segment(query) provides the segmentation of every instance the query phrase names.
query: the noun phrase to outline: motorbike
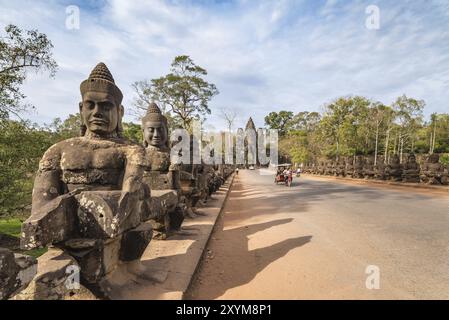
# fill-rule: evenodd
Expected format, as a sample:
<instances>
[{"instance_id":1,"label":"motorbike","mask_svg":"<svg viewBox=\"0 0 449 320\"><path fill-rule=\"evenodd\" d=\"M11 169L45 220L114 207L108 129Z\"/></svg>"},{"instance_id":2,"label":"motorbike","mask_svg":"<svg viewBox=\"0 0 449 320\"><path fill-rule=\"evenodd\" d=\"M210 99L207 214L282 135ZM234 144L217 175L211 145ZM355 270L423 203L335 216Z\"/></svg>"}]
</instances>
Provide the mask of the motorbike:
<instances>
[{"instance_id":1,"label":"motorbike","mask_svg":"<svg viewBox=\"0 0 449 320\"><path fill-rule=\"evenodd\" d=\"M284 178L285 182L285 185L289 187L291 187L293 178L292 174L289 174L288 176Z\"/></svg>"}]
</instances>

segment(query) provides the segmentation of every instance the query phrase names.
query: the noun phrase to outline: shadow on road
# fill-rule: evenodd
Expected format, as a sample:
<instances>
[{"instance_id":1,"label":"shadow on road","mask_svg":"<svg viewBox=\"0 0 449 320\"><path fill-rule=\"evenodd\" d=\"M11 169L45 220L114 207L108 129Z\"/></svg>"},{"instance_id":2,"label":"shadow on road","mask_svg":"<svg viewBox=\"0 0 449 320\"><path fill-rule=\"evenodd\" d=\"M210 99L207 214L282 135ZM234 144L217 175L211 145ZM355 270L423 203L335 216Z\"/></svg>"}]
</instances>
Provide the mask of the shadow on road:
<instances>
[{"instance_id":1,"label":"shadow on road","mask_svg":"<svg viewBox=\"0 0 449 320\"><path fill-rule=\"evenodd\" d=\"M194 281L191 289L186 296L187 299L215 299L223 295L227 290L247 284L256 277L256 275L272 263L284 256L290 251L306 244L311 241L312 236L303 236L295 238L287 239L276 244L252 250L249 250L249 236L258 232L266 230L272 227L283 225L292 222L294 219L281 219L263 223L250 225L232 229L224 230L223 225L223 219L220 219L218 229L214 234L220 238L215 238L211 241L208 254L204 258L198 274L198 278ZM208 281L200 289L198 285L204 281Z\"/></svg>"},{"instance_id":2,"label":"shadow on road","mask_svg":"<svg viewBox=\"0 0 449 320\"><path fill-rule=\"evenodd\" d=\"M421 199L422 196L413 193L397 192L386 192L382 189L363 187L355 185L354 186L335 182L319 181L301 178L294 180L294 185L290 188L280 185L276 185L269 179L263 179L255 182L247 179L243 181L238 179L234 183L233 189L230 196L231 200L234 204L233 213L226 218L228 223L233 223L268 214L281 214L285 213L294 214L306 213L311 205L318 205L322 202L327 202L333 200L345 199L350 195L352 202L356 205L358 203L365 204L371 202L375 202L381 199L387 199L393 201L404 201Z\"/></svg>"}]
</instances>

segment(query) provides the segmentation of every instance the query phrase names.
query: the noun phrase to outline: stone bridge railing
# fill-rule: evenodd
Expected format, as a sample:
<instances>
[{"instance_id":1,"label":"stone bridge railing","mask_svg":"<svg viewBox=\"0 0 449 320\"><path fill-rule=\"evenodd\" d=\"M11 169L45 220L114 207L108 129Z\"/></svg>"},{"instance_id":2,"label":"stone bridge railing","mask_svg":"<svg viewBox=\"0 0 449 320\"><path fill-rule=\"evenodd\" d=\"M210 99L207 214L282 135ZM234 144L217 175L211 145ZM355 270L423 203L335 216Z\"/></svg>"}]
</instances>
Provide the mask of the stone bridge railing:
<instances>
[{"instance_id":1,"label":"stone bridge railing","mask_svg":"<svg viewBox=\"0 0 449 320\"><path fill-rule=\"evenodd\" d=\"M422 163L418 163L414 155L410 154L405 161L401 163L398 155L393 155L387 163L383 157L379 157L375 162L373 157L367 157L361 156L342 158L337 161L327 160L322 160L311 164L307 164L302 167L302 172L307 174L327 176L346 177L358 179L370 179L401 182L408 183L416 183L432 185L449 185L449 166L440 163L440 155L436 154L429 155Z\"/></svg>"}]
</instances>

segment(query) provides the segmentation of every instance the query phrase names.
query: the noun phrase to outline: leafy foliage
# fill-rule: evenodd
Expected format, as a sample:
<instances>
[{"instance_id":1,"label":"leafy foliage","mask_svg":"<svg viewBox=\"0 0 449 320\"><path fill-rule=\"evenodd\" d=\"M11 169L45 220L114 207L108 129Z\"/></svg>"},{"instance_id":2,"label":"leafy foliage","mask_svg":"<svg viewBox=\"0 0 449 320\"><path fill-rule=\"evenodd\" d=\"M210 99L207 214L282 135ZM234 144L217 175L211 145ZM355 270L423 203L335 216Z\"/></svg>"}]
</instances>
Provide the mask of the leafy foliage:
<instances>
[{"instance_id":1,"label":"leafy foliage","mask_svg":"<svg viewBox=\"0 0 449 320\"><path fill-rule=\"evenodd\" d=\"M43 154L55 141L54 134L36 126L22 121L15 121L4 119L0 121L0 216L14 214L21 210L25 209L31 202L31 194L33 186L33 175L37 168L40 159Z\"/></svg>"},{"instance_id":2,"label":"leafy foliage","mask_svg":"<svg viewBox=\"0 0 449 320\"><path fill-rule=\"evenodd\" d=\"M189 56L183 55L175 57L171 65L171 72L165 76L156 79L134 82L133 87L137 95L134 104L135 108L141 113L146 112L149 104L153 101L158 102L161 106L165 114L168 114L171 121L172 127L180 126L187 129L191 129L191 121L196 120L204 121L206 115L210 114L209 101L219 92L214 84L209 83L202 78L208 74L206 70L195 64Z\"/></svg>"},{"instance_id":3,"label":"leafy foliage","mask_svg":"<svg viewBox=\"0 0 449 320\"><path fill-rule=\"evenodd\" d=\"M266 118L266 124L271 128L275 128L283 131L279 145L280 155L297 163L313 161L326 157L336 159L341 156L366 155L374 155L376 159L381 155L387 158L392 154L397 153L403 158L404 153L442 153L449 152L449 114L432 115L430 123L425 123L423 119L424 101L411 98L404 95L395 100L389 107L380 102L375 102L360 96L341 97L325 105L322 113L304 111L292 116L292 112L284 111L278 113L272 112Z\"/></svg>"},{"instance_id":4,"label":"leafy foliage","mask_svg":"<svg viewBox=\"0 0 449 320\"><path fill-rule=\"evenodd\" d=\"M53 47L52 43L45 34L40 33L36 30L24 31L13 25L8 25L5 29L6 35L0 38L0 118L7 118L11 113L17 115L29 106L20 103L25 96L20 90L28 71L33 70L37 72L45 70L49 71L50 76L54 76L57 68L57 64L53 59L51 51Z\"/></svg>"},{"instance_id":5,"label":"leafy foliage","mask_svg":"<svg viewBox=\"0 0 449 320\"><path fill-rule=\"evenodd\" d=\"M278 112L272 112L267 116L265 118L265 123L270 129L274 129L278 130L279 136L283 136L287 133L291 126L291 121L293 118L293 112L287 111L282 111Z\"/></svg>"},{"instance_id":6,"label":"leafy foliage","mask_svg":"<svg viewBox=\"0 0 449 320\"><path fill-rule=\"evenodd\" d=\"M136 143L141 144L142 144L143 140L143 134L142 130L141 125L136 124L132 123L123 123L123 133L124 137Z\"/></svg>"}]
</instances>

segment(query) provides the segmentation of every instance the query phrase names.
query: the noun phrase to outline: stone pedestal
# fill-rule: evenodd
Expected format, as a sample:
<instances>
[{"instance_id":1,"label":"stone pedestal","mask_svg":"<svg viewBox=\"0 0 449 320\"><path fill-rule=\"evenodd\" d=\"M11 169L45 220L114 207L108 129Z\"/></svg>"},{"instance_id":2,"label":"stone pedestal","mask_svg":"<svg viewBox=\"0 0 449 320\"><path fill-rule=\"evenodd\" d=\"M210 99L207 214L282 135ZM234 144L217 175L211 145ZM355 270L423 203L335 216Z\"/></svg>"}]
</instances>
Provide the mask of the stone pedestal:
<instances>
[{"instance_id":1,"label":"stone pedestal","mask_svg":"<svg viewBox=\"0 0 449 320\"><path fill-rule=\"evenodd\" d=\"M20 254L15 254L11 251L4 248L0 248L0 300L5 300L9 298L19 291L24 289L32 280L37 272L37 262L35 258Z\"/></svg>"},{"instance_id":2,"label":"stone pedestal","mask_svg":"<svg viewBox=\"0 0 449 320\"><path fill-rule=\"evenodd\" d=\"M56 248L50 248L48 252L38 258L37 274L26 289L14 296L13 300L62 300L95 299L94 295L80 283L80 277L79 272L80 268L75 259L61 250Z\"/></svg>"}]
</instances>

